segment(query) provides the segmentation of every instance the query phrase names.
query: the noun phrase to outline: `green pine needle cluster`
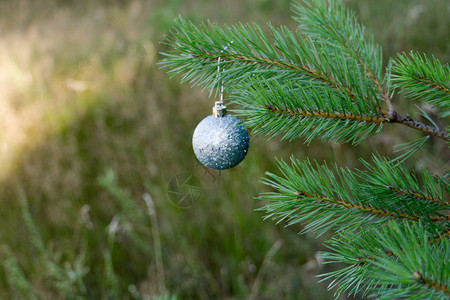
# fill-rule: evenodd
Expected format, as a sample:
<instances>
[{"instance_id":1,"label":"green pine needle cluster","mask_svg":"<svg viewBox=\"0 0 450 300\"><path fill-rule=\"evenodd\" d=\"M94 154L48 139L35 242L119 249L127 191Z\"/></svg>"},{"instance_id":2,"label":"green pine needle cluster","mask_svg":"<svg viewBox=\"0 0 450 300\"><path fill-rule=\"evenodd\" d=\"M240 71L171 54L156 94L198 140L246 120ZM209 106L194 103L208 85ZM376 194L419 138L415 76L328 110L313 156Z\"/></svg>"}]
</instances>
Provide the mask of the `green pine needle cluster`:
<instances>
[{"instance_id":1,"label":"green pine needle cluster","mask_svg":"<svg viewBox=\"0 0 450 300\"><path fill-rule=\"evenodd\" d=\"M335 230L349 229L355 230L368 223L372 226L383 224L391 220L418 222L422 222L431 230L437 230L437 238L448 233L450 217L443 213L450 208L450 204L447 200L450 186L450 181L431 176L426 170L421 170L423 187L415 175L409 172L407 168L402 165L395 167L394 162L382 157L374 156L372 164L363 160L366 170L354 170L339 168L335 166L322 165L308 161L299 161L292 158L290 165L282 161L279 162L281 176L269 172L263 182L272 187L275 191L261 195L260 199L269 203L263 208L266 212L266 218L287 221L288 225L299 223L306 224L304 231L314 231L320 235Z\"/></svg>"},{"instance_id":2,"label":"green pine needle cluster","mask_svg":"<svg viewBox=\"0 0 450 300\"><path fill-rule=\"evenodd\" d=\"M262 182L273 189L258 198L268 204L262 208L268 218L291 225L301 223L305 230L332 237L325 243L331 252L322 253L329 263L336 263L342 268L323 275L325 280L331 280L330 288L336 288L336 296L344 293L369 295L385 299L399 298L430 299L450 298L450 280L449 249L450 237L449 194L450 186L449 177L439 177L424 169L416 171L407 168L404 162L433 137L449 143L448 127L444 130L438 127L437 122L419 107L427 123L419 122L399 113L393 105L393 96L397 91L409 98L427 103L439 110L440 118L450 115L450 67L435 59L412 52L408 55L400 54L383 69L381 48L357 21L356 16L339 1L306 0L292 5L294 19L300 24L296 30L268 25L267 31L255 24L230 26L220 26L210 22L198 26L181 18L176 19L166 43L168 49L160 63L172 75L181 75L182 81L201 86L212 94L218 93L222 87L237 107L234 111L255 134L278 136L291 141L301 139L308 144L315 139L356 144L374 135L381 133L386 126L397 123L422 133L422 137L396 147L400 155L393 159L374 154L371 161L361 160L364 170L340 168L333 164L320 164L311 160L301 161L292 158L289 163L279 160L279 175L268 173Z\"/></svg>"},{"instance_id":3,"label":"green pine needle cluster","mask_svg":"<svg viewBox=\"0 0 450 300\"><path fill-rule=\"evenodd\" d=\"M415 100L429 103L442 111L442 116L445 117L449 115L450 105L450 68L449 64L442 65L434 56L430 59L417 53L411 52L409 55L404 54L399 54L393 65L392 70L394 74L393 79L395 83L395 87L399 88L401 93Z\"/></svg>"},{"instance_id":4,"label":"green pine needle cluster","mask_svg":"<svg viewBox=\"0 0 450 300\"><path fill-rule=\"evenodd\" d=\"M372 227L365 228L357 233L349 231L343 231L327 243L327 247L334 252L325 253L324 257L328 263L344 263L348 266L339 270L322 275L324 281L332 279L331 287L337 286L337 294L347 291L351 295L355 295L362 290L364 295L370 294L376 298L389 299L401 299L405 298L418 299L447 299L449 291L448 287L449 279L448 272L450 267L448 258L450 254L450 243L448 239L435 241L429 231L424 228L422 223L400 223L391 221L379 229Z\"/></svg>"},{"instance_id":5,"label":"green pine needle cluster","mask_svg":"<svg viewBox=\"0 0 450 300\"><path fill-rule=\"evenodd\" d=\"M282 134L285 139L293 140L302 137L307 144L319 136L325 141L351 142L356 145L372 133L378 133L382 129L385 118L381 117L367 109L367 107L361 106L347 98L342 98L326 89L322 91L307 84L302 84L291 81L282 85L276 81L268 82L254 82L249 89L244 89L238 94L232 97L241 109L236 109L235 113L246 118L245 122L247 126L252 127L255 134L262 134L274 136Z\"/></svg>"}]
</instances>

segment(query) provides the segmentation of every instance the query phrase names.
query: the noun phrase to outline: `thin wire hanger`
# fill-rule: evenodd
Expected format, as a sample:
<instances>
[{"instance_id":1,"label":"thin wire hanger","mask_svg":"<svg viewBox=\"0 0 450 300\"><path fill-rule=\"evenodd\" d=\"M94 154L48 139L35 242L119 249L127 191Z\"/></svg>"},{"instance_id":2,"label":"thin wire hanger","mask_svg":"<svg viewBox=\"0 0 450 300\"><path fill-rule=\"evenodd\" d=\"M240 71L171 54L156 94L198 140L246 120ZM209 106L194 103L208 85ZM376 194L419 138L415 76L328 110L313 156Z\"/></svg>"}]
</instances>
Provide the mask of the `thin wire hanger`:
<instances>
[{"instance_id":1,"label":"thin wire hanger","mask_svg":"<svg viewBox=\"0 0 450 300\"><path fill-rule=\"evenodd\" d=\"M221 117L226 115L226 106L224 106L223 99L224 87L223 82L223 78L220 82L219 95L219 101L215 101L215 105L213 108L213 113L215 117ZM221 56L219 56L218 59L218 64L217 69L218 75L218 79L220 78L220 74L221 70L220 66L221 60ZM232 41L226 45L221 52L222 53L229 48L230 44L234 43ZM222 73L224 70L224 68L222 68Z\"/></svg>"}]
</instances>

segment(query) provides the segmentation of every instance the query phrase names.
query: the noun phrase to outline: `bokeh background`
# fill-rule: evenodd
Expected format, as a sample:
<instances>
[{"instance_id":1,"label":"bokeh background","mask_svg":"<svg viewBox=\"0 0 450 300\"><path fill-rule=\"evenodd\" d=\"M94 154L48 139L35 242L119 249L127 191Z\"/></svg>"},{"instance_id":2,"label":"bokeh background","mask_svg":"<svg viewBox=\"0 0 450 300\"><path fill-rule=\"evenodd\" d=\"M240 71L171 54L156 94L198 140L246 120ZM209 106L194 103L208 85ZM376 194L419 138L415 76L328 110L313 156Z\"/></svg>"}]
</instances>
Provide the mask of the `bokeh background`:
<instances>
[{"instance_id":1,"label":"bokeh background","mask_svg":"<svg viewBox=\"0 0 450 300\"><path fill-rule=\"evenodd\" d=\"M290 17L290 1L248 0L75 0L2 0L0 7L0 299L185 299L333 299L333 291L326 291L326 283L317 283L316 275L326 270L318 254L322 240L308 234L298 235L302 227L287 227L262 218L263 212L256 210L264 204L253 198L268 189L259 182L265 171L276 172L276 158L298 157L332 161L352 167L359 166L358 157L369 158L371 150L391 154L393 145L415 135L406 129L399 134L393 129L356 147L314 142L308 148L300 141L290 142L251 136L250 153L237 168L221 172L208 170L197 162L191 148L191 137L197 123L210 113L214 100L207 91L180 84L180 78L171 78L156 65L166 47L161 43L178 14L197 23L208 19L223 24L246 22L284 24L294 29L296 25ZM399 52L414 49L448 62L450 55L450 3L446 0L346 0L346 4L354 10L360 21L383 47L385 60ZM431 143L413 163L442 171L441 154L446 145ZM397 98L397 107L412 108L405 100Z\"/></svg>"}]
</instances>

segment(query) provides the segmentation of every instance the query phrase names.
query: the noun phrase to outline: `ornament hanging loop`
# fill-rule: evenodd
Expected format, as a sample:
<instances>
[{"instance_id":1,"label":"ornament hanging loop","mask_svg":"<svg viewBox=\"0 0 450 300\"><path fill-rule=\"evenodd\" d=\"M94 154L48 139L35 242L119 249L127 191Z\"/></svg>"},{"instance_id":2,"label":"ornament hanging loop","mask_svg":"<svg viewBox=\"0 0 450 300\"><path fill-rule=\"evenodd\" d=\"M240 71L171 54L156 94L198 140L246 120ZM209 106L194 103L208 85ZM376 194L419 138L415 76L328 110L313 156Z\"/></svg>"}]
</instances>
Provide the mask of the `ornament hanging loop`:
<instances>
[{"instance_id":1,"label":"ornament hanging loop","mask_svg":"<svg viewBox=\"0 0 450 300\"><path fill-rule=\"evenodd\" d=\"M223 91L224 89L223 84L223 80L221 80L220 86L219 97L219 101L223 103ZM221 58L219 55L218 62L217 70L218 74L218 78L220 78L220 64ZM223 53L223 50L220 52Z\"/></svg>"},{"instance_id":2,"label":"ornament hanging loop","mask_svg":"<svg viewBox=\"0 0 450 300\"><path fill-rule=\"evenodd\" d=\"M213 108L213 113L214 117L224 117L226 114L226 106L224 106L223 101L223 95L224 89L223 80L220 81L219 96L219 101L215 101L215 105ZM219 55L218 60L218 67L217 65L218 78L220 78L220 68L221 58ZM228 43L221 52L222 53L228 48L233 41L231 41L229 45ZM222 67L222 71L223 73L223 69Z\"/></svg>"}]
</instances>

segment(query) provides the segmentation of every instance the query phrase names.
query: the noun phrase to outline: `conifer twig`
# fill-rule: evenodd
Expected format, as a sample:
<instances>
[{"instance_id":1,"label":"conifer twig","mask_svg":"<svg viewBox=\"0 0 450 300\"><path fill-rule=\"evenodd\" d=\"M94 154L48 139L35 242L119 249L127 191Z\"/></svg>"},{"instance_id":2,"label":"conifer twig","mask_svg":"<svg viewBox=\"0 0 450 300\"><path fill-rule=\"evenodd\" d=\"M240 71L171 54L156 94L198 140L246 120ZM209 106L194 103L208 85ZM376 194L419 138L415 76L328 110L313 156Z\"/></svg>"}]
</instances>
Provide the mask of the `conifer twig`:
<instances>
[{"instance_id":1,"label":"conifer twig","mask_svg":"<svg viewBox=\"0 0 450 300\"><path fill-rule=\"evenodd\" d=\"M415 191L408 191L397 187L391 186L386 186L386 188L399 194L405 195L409 195L425 200L441 205L448 206L450 206L450 204L442 201L440 199L434 198L430 196L425 194L421 194Z\"/></svg>"},{"instance_id":2,"label":"conifer twig","mask_svg":"<svg viewBox=\"0 0 450 300\"><path fill-rule=\"evenodd\" d=\"M449 238L450 236L450 231L449 229L446 233L434 239L430 240L429 241L430 244L437 243L438 243L444 240Z\"/></svg>"},{"instance_id":3,"label":"conifer twig","mask_svg":"<svg viewBox=\"0 0 450 300\"><path fill-rule=\"evenodd\" d=\"M386 114L378 116L365 116L353 114L345 113L346 114L338 113L333 114L328 112L314 112L288 109L282 110L276 107L267 107L270 111L283 114L296 115L300 115L304 117L316 117L336 119L344 120L363 121L370 123L382 123L386 121L389 123L397 123L423 132L427 134L444 140L449 142L449 137L447 132L446 132L412 119L408 116L404 116L399 114L394 110L392 115Z\"/></svg>"},{"instance_id":4,"label":"conifer twig","mask_svg":"<svg viewBox=\"0 0 450 300\"><path fill-rule=\"evenodd\" d=\"M389 96L387 92L383 88L379 81L372 73L370 69L366 64L358 53L358 52L353 49L349 44L347 38L343 35L341 31L335 30L342 40L343 44L349 52L353 53L357 59L360 65L364 70L367 75L370 79L375 85L379 92L383 97L388 108L388 117L394 114L394 109ZM329 20L325 20L329 31L334 30L335 25L330 24ZM343 24L337 24L340 28Z\"/></svg>"},{"instance_id":5,"label":"conifer twig","mask_svg":"<svg viewBox=\"0 0 450 300\"><path fill-rule=\"evenodd\" d=\"M401 115L394 111L392 115L386 114L386 118L388 121L388 123L396 123L421 131L426 134L429 135L437 137L443 140L448 142L449 140L448 132L440 130L439 129L414 120L409 117L408 115L406 116Z\"/></svg>"},{"instance_id":6,"label":"conifer twig","mask_svg":"<svg viewBox=\"0 0 450 300\"><path fill-rule=\"evenodd\" d=\"M417 270L413 275L415 279L417 279L420 283L424 284L433 289L435 289L443 291L445 293L450 295L449 288L445 285L439 282L433 281L432 279L426 278L419 272Z\"/></svg>"},{"instance_id":7,"label":"conifer twig","mask_svg":"<svg viewBox=\"0 0 450 300\"><path fill-rule=\"evenodd\" d=\"M358 115L349 113L342 113L336 112L336 113L316 111L304 111L300 109L281 109L277 107L268 106L267 109L275 113L282 114L287 114L292 116L297 115L304 117L311 117L324 118L344 120L355 121L363 121L367 123L375 123L380 124L387 119L383 117Z\"/></svg>"},{"instance_id":8,"label":"conifer twig","mask_svg":"<svg viewBox=\"0 0 450 300\"><path fill-rule=\"evenodd\" d=\"M442 64L439 60L434 57L428 57L412 51L408 55L405 53L399 54L395 60L392 60L393 64L392 70L394 73L392 77L395 87L400 88L399 92L404 94L415 100L428 103L442 111L444 117L450 108L450 66L447 64Z\"/></svg>"},{"instance_id":9,"label":"conifer twig","mask_svg":"<svg viewBox=\"0 0 450 300\"><path fill-rule=\"evenodd\" d=\"M409 215L405 213L396 212L388 211L377 208L367 205L365 206L347 202L341 199L332 199L328 197L319 195L315 195L306 193L306 192L301 191L294 193L300 197L305 197L317 199L320 202L324 202L333 204L341 206L348 208L360 210L360 211L384 216L402 219L406 219L412 221L419 221L424 217ZM429 219L433 222L438 222L446 220L450 220L450 216L429 216Z\"/></svg>"},{"instance_id":10,"label":"conifer twig","mask_svg":"<svg viewBox=\"0 0 450 300\"><path fill-rule=\"evenodd\" d=\"M437 84L439 83L434 82L431 80L422 76L415 74L415 75L411 77L417 79L417 81L422 82L423 82L424 85L434 89L441 92L448 94L450 94L450 90L448 87L441 85Z\"/></svg>"},{"instance_id":11,"label":"conifer twig","mask_svg":"<svg viewBox=\"0 0 450 300\"><path fill-rule=\"evenodd\" d=\"M307 74L316 80L324 83L330 87L341 92L345 94L351 98L356 102L357 100L355 93L347 87L340 84L333 78L327 74L323 74L312 68L306 66L290 63L286 61L279 61L262 57L254 56L252 57L239 54L233 54L235 55L224 56L220 57L222 62L233 62L237 59L242 62L248 64L257 65L261 67L268 67L275 66L295 71L298 71ZM215 63L219 57L219 56L216 57L214 53L210 53L206 51L204 52L207 57L202 57L203 61L209 60ZM192 55L193 58L197 57L196 55Z\"/></svg>"}]
</instances>

